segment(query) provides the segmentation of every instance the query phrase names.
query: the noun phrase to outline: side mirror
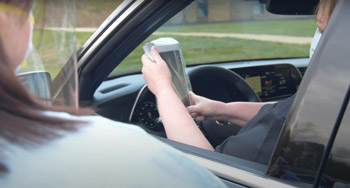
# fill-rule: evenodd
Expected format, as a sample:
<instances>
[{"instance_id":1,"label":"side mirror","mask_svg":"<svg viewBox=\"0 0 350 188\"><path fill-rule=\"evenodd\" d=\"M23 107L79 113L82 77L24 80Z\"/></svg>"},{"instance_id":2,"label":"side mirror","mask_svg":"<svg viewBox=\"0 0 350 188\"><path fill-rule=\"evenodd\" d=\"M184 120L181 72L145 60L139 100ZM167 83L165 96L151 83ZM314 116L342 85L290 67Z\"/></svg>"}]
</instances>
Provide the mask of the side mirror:
<instances>
[{"instance_id":1,"label":"side mirror","mask_svg":"<svg viewBox=\"0 0 350 188\"><path fill-rule=\"evenodd\" d=\"M44 99L50 99L51 97L51 88L52 82L50 73L49 73L45 71L32 71L34 72L29 72L21 73L17 75L20 81L34 94L45 100L46 102L50 102L49 101Z\"/></svg>"}]
</instances>

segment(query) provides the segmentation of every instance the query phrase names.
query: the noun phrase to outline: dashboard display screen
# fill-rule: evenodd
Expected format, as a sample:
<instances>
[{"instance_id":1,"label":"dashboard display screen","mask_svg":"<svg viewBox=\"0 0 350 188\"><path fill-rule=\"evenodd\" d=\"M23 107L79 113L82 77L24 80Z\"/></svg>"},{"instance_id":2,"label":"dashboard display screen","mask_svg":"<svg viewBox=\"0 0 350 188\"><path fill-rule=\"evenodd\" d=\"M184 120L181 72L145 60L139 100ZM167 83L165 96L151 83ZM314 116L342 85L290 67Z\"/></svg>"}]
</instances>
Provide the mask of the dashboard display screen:
<instances>
[{"instance_id":1,"label":"dashboard display screen","mask_svg":"<svg viewBox=\"0 0 350 188\"><path fill-rule=\"evenodd\" d=\"M246 77L245 80L254 90L257 93L261 93L261 77L259 76L254 76L250 77Z\"/></svg>"},{"instance_id":2,"label":"dashboard display screen","mask_svg":"<svg viewBox=\"0 0 350 188\"><path fill-rule=\"evenodd\" d=\"M250 85L263 101L267 101L290 96L294 94L297 90L302 78L300 73L295 66L287 64L283 64L281 65L261 66L245 68L235 69L234 71L245 79L246 82Z\"/></svg>"}]
</instances>

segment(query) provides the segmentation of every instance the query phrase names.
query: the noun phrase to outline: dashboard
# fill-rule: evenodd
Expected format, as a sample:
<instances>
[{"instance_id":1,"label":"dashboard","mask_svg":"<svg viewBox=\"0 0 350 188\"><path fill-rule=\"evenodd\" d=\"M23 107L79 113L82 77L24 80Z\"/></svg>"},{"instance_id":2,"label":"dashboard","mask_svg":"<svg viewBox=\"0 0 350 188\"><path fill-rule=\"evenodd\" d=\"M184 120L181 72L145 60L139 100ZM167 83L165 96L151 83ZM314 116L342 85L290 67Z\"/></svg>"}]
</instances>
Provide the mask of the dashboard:
<instances>
[{"instance_id":1,"label":"dashboard","mask_svg":"<svg viewBox=\"0 0 350 188\"><path fill-rule=\"evenodd\" d=\"M297 90L302 78L301 74L295 66L288 64L283 64L279 65L271 65L242 68L231 70L238 74L247 82L263 101L279 100L293 95ZM145 86L137 97L137 98L130 116L130 122L141 126L160 136L163 136L164 129L160 119L155 98L151 92ZM207 77L203 76L195 79L191 79L192 86L194 92L202 96L213 99L225 102L240 101L247 101L244 97L237 95L238 91L227 81L219 78L211 77Z\"/></svg>"},{"instance_id":2,"label":"dashboard","mask_svg":"<svg viewBox=\"0 0 350 188\"><path fill-rule=\"evenodd\" d=\"M150 92L146 86L141 89L141 90L130 114L130 118L129 118L131 123L136 124L143 127L145 130L153 134L160 136L165 137L165 131L160 118L158 110L155 96Z\"/></svg>"},{"instance_id":3,"label":"dashboard","mask_svg":"<svg viewBox=\"0 0 350 188\"><path fill-rule=\"evenodd\" d=\"M98 109L97 113L102 116L115 120L133 124L140 126L150 133L159 136L165 137L165 132L158 112L156 100L153 94L147 88L141 74L135 74L104 81L102 85L97 90L94 95L94 104ZM269 63L249 64L246 63L239 65L239 63L233 64L215 64L215 66L219 66L234 72L239 75L247 82L263 101L268 101L281 100L293 95L297 90L302 78L301 74L299 70L305 69L308 64L301 64L297 58L293 64L285 63L277 63L270 60ZM242 96L237 94L237 92L228 81L219 78L211 77L206 77L205 76L191 81L194 92L205 97L225 102L238 101L243 101ZM194 67L188 67L189 71ZM306 63L306 60L301 61Z\"/></svg>"}]
</instances>

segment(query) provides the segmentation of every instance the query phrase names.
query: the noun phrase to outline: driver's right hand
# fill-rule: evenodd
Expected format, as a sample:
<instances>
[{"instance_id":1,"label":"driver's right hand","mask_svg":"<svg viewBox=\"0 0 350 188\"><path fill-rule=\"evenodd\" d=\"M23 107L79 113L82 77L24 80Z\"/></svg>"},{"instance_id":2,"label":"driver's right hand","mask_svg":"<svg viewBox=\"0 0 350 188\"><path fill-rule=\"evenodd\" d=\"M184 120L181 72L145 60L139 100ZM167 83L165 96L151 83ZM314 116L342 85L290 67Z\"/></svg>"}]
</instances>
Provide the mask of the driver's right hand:
<instances>
[{"instance_id":1,"label":"driver's right hand","mask_svg":"<svg viewBox=\"0 0 350 188\"><path fill-rule=\"evenodd\" d=\"M200 96L197 95L192 92L190 92L190 96L191 100L194 104L194 105L189 106L188 105L187 110L190 114L196 121L211 120L219 120L217 119L221 117L216 116L219 114L215 113L218 111L215 109L220 108L220 106L225 103L223 103L218 101L216 101Z\"/></svg>"}]
</instances>

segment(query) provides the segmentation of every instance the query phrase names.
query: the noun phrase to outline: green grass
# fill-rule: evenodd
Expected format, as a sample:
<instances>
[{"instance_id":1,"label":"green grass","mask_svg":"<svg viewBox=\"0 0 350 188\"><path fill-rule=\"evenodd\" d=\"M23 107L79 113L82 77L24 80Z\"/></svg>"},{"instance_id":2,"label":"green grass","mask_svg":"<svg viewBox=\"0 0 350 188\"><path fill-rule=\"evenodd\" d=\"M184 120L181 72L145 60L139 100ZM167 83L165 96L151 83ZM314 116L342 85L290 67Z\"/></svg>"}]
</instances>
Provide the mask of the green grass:
<instances>
[{"instance_id":1,"label":"green grass","mask_svg":"<svg viewBox=\"0 0 350 188\"><path fill-rule=\"evenodd\" d=\"M278 58L301 57L307 57L309 52L310 45L302 45L273 42L228 38L194 37L169 36L179 41L185 61L187 65L196 64L218 62L241 60ZM275 35L286 35L293 36L312 37L315 31L316 26L313 19L305 19L303 20L264 21L256 22L242 22L228 23L206 24L185 25L177 26L164 26L157 30L160 32L203 32L226 33L268 34ZM141 44L110 74L113 75L119 75L142 70L140 58L144 52ZM151 41L161 36L151 36L144 41Z\"/></svg>"},{"instance_id":2,"label":"green grass","mask_svg":"<svg viewBox=\"0 0 350 188\"><path fill-rule=\"evenodd\" d=\"M237 33L260 34L288 35L293 36L307 36L312 37L316 29L315 20L313 19L306 19L304 20L294 20L272 21L238 22L227 23L207 24L184 25L180 26L166 26L159 29L158 31L165 32L204 32L227 33Z\"/></svg>"},{"instance_id":3,"label":"green grass","mask_svg":"<svg viewBox=\"0 0 350 188\"><path fill-rule=\"evenodd\" d=\"M204 63L219 62L240 60L259 59L279 58L298 57L307 57L309 52L309 45L302 45L281 43L241 39L229 38L194 37L170 36L176 39L181 44L181 48L185 61L187 65ZM119 75L131 72L140 71L142 66L140 58L144 52L142 49L142 44L121 63L112 73L112 75ZM158 38L158 36L151 36L145 41L149 41Z\"/></svg>"},{"instance_id":4,"label":"green grass","mask_svg":"<svg viewBox=\"0 0 350 188\"><path fill-rule=\"evenodd\" d=\"M196 64L240 60L257 59L280 58L297 57L308 56L309 49L309 45L301 45L261 41L230 38L193 37L176 36L168 36L174 38L180 42L181 47L185 60L186 64ZM283 21L249 22L241 23L230 23L208 24L203 24L180 26L163 26L157 31L168 32L208 32L231 33L271 34L282 35L307 36L311 37L315 30L315 25L313 20L285 20ZM35 29L33 36L34 44L42 56L41 57L45 63L46 69L49 70L53 77L57 74L61 66L56 64L59 61L65 62L59 58L66 56L68 58L68 54L58 54L56 50L58 46L53 43L39 41L54 41L54 36L51 31L41 30ZM141 70L141 56L143 53L142 44L137 48L112 72L113 75L118 74L124 74ZM80 48L92 33L88 32L76 32L76 49ZM144 41L150 41L160 37L153 35ZM58 32L55 36L59 36Z\"/></svg>"}]
</instances>

